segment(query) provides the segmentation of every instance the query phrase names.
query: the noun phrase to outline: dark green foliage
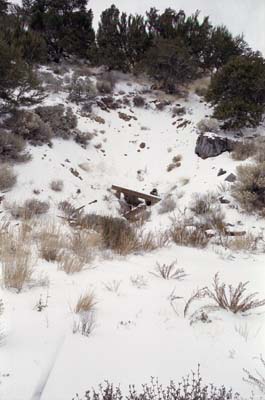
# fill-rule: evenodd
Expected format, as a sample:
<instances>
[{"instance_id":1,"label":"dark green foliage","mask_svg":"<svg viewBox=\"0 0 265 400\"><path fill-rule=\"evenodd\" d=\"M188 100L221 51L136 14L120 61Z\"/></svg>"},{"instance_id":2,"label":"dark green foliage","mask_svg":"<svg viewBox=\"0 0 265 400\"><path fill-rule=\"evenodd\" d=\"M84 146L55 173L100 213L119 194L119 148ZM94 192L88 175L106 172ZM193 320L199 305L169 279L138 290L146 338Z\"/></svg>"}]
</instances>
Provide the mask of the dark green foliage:
<instances>
[{"instance_id":1,"label":"dark green foliage","mask_svg":"<svg viewBox=\"0 0 265 400\"><path fill-rule=\"evenodd\" d=\"M42 90L34 72L33 71L31 66L25 61L23 59L20 49L14 44L9 44L2 33L0 35L0 98L2 101L2 106L13 107L22 104L28 105L33 104L39 101L43 98Z\"/></svg>"},{"instance_id":2,"label":"dark green foliage","mask_svg":"<svg viewBox=\"0 0 265 400\"><path fill-rule=\"evenodd\" d=\"M214 117L220 120L224 121L223 128L228 129L239 129L243 127L257 127L261 121L265 106L265 60L261 57L255 56L243 56L235 57L230 61L212 77L211 83L206 98L214 107Z\"/></svg>"},{"instance_id":3,"label":"dark green foliage","mask_svg":"<svg viewBox=\"0 0 265 400\"><path fill-rule=\"evenodd\" d=\"M32 1L23 1L23 8L28 11L29 19L29 25L30 29L41 34L46 43L50 60L58 62L64 56L71 55L75 55L79 57L90 57L90 51L94 51L95 43L95 34L92 25L93 15L92 11L86 9L87 4L87 0L70 0L66 1L56 0L34 0Z\"/></svg>"},{"instance_id":4,"label":"dark green foliage","mask_svg":"<svg viewBox=\"0 0 265 400\"><path fill-rule=\"evenodd\" d=\"M181 43L174 40L158 39L155 45L147 52L145 62L144 64L148 74L154 79L161 83L161 88L165 89L167 93L172 93L176 92L178 84L182 84L190 81L196 77L197 71L197 67L195 59L190 53L187 47Z\"/></svg>"},{"instance_id":5,"label":"dark green foliage","mask_svg":"<svg viewBox=\"0 0 265 400\"><path fill-rule=\"evenodd\" d=\"M0 0L0 16L5 15L7 13L8 7L8 2L5 0Z\"/></svg>"},{"instance_id":6,"label":"dark green foliage","mask_svg":"<svg viewBox=\"0 0 265 400\"><path fill-rule=\"evenodd\" d=\"M77 126L77 118L70 107L66 108L62 105L57 105L55 106L41 106L34 109L34 112L40 117L42 121L50 127L53 133L52 135L56 137L61 137L65 139L69 138L71 136L72 132Z\"/></svg>"},{"instance_id":7,"label":"dark green foliage","mask_svg":"<svg viewBox=\"0 0 265 400\"><path fill-rule=\"evenodd\" d=\"M0 160L4 162L9 161L14 161L18 162L25 161L29 160L30 156L28 153L25 153L25 149L26 145L25 141L20 137L19 136L12 133L4 130L0 130Z\"/></svg>"},{"instance_id":8,"label":"dark green foliage","mask_svg":"<svg viewBox=\"0 0 265 400\"><path fill-rule=\"evenodd\" d=\"M217 68L217 69L226 64L232 57L241 55L248 51L247 45L242 36L238 36L234 37L232 35L225 26L219 26L212 29L209 40L207 41L204 52L204 59L205 67L210 69Z\"/></svg>"},{"instance_id":9,"label":"dark green foliage","mask_svg":"<svg viewBox=\"0 0 265 400\"><path fill-rule=\"evenodd\" d=\"M111 69L117 69L121 70L125 72L129 70L129 62L126 56L126 33L127 17L125 13L120 14L118 8L113 5L107 9L101 14L101 18L99 24L97 35L98 53L98 57L101 63L102 64L107 66Z\"/></svg>"}]
</instances>

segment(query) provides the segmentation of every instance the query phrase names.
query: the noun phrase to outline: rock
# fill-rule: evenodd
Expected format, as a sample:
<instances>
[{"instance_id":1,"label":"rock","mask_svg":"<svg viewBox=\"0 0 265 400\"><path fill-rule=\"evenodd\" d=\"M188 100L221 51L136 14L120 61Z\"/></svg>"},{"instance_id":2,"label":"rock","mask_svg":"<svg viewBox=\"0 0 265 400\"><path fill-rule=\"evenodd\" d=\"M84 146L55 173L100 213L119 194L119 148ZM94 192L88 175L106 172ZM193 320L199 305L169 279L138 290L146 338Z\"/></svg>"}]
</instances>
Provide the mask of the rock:
<instances>
[{"instance_id":1,"label":"rock","mask_svg":"<svg viewBox=\"0 0 265 400\"><path fill-rule=\"evenodd\" d=\"M232 183L236 181L236 179L237 179L235 174L231 173L225 178L225 181L230 182Z\"/></svg>"},{"instance_id":2,"label":"rock","mask_svg":"<svg viewBox=\"0 0 265 400\"><path fill-rule=\"evenodd\" d=\"M143 142L141 142L139 146L141 149L145 148L146 146L147 145Z\"/></svg>"},{"instance_id":3,"label":"rock","mask_svg":"<svg viewBox=\"0 0 265 400\"><path fill-rule=\"evenodd\" d=\"M221 176L225 174L226 174L227 171L226 171L221 168L220 168L218 173L217 176Z\"/></svg>"},{"instance_id":4,"label":"rock","mask_svg":"<svg viewBox=\"0 0 265 400\"><path fill-rule=\"evenodd\" d=\"M210 132L213 133L218 133L220 129L219 126L219 124L217 120L213 118L205 118L198 122L197 127L201 134L202 133Z\"/></svg>"},{"instance_id":5,"label":"rock","mask_svg":"<svg viewBox=\"0 0 265 400\"><path fill-rule=\"evenodd\" d=\"M120 119L123 119L125 121L130 121L132 119L137 120L137 118L133 116L131 116L125 113L121 112L118 113Z\"/></svg>"},{"instance_id":6,"label":"rock","mask_svg":"<svg viewBox=\"0 0 265 400\"><path fill-rule=\"evenodd\" d=\"M223 204L229 204L230 202L230 201L226 199L222 196L219 198L220 203Z\"/></svg>"},{"instance_id":7,"label":"rock","mask_svg":"<svg viewBox=\"0 0 265 400\"><path fill-rule=\"evenodd\" d=\"M210 157L215 157L227 151L232 151L234 147L234 141L231 140L211 133L207 133L209 134L200 134L197 139L195 150L196 154L203 159L206 159Z\"/></svg>"}]
</instances>

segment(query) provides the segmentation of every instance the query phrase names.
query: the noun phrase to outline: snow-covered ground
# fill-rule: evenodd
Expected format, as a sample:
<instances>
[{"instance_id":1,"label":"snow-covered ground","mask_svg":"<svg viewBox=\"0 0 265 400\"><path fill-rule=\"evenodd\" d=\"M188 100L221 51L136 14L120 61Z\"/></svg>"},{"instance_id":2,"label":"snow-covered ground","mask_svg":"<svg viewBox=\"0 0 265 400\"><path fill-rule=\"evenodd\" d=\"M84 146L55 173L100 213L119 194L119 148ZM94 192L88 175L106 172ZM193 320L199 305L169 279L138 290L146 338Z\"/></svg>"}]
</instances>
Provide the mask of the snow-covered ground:
<instances>
[{"instance_id":1,"label":"snow-covered ground","mask_svg":"<svg viewBox=\"0 0 265 400\"><path fill-rule=\"evenodd\" d=\"M226 250L220 246L209 246L202 250L171 245L152 252L123 257L112 254L107 257L99 253L89 267L76 275L69 275L57 270L57 265L38 259L35 269L49 276L49 288L32 288L19 294L1 288L0 295L5 305L4 318L6 337L0 349L0 398L4 400L23 400L38 399L33 394L49 376L40 400L66 400L107 379L124 387L131 383L138 385L149 381L150 376L157 376L163 384L176 380L201 364L202 375L207 382L234 388L245 398L249 398L252 388L243 381L243 368L254 370L259 368L258 356L265 351L265 314L262 308L244 317L220 310L211 315L211 323L191 323L183 314L185 303L196 289L211 285L215 274L219 271L221 281L235 286L240 282L249 281L248 292L259 292L259 297L264 299L265 257L263 248L254 253ZM254 216L248 216L236 209L229 193L229 183L224 183L225 176L236 170L237 164L227 152L216 158L200 159L194 152L197 135L196 124L212 111L192 92L187 99L176 99L161 112L153 104L159 94L149 93L144 95L147 105L143 108L129 106L108 112L95 108L95 113L106 121L102 124L78 115L78 128L96 134L85 150L73 141L53 140L53 146L31 147L32 161L15 167L18 177L17 185L6 196L6 203L20 203L33 196L33 190L41 191L37 199L49 200L51 207L47 217L59 222L57 205L62 200L68 200L77 207L86 205L85 212L118 215L119 206L117 198L108 191L112 183L148 193L155 187L162 198L170 192L178 205L174 213L158 214L159 204L154 207L145 228L154 231L165 230L170 224L170 218L187 208L195 193L228 191L224 194L232 202L221 206L228 222L259 236L263 234L265 222ZM85 289L92 289L97 301L95 327L89 338L72 332L74 316L70 308ZM162 279L154 275L156 263L168 264L177 261L177 266L184 269L187 275L182 281ZM115 87L115 99L123 98L121 91L132 96L143 88L140 84L134 84L130 81L121 81ZM176 127L182 122L172 117L172 107L177 104L186 108L186 113L182 118L189 121L185 127ZM64 189L59 193L52 192L49 186L51 180L63 179ZM182 155L181 166L168 172L167 167L178 153ZM40 313L34 308L40 297L48 298L48 306ZM66 96L60 93L45 100L47 104L62 103ZM118 117L119 110L134 117L128 122ZM132 282L137 275L144 284L139 289ZM77 170L83 180L72 175L70 168ZM221 167L227 171L226 175L216 176ZM179 298L172 303L172 293ZM116 286L114 291L105 287ZM263 399L257 392L256 399Z\"/></svg>"}]
</instances>

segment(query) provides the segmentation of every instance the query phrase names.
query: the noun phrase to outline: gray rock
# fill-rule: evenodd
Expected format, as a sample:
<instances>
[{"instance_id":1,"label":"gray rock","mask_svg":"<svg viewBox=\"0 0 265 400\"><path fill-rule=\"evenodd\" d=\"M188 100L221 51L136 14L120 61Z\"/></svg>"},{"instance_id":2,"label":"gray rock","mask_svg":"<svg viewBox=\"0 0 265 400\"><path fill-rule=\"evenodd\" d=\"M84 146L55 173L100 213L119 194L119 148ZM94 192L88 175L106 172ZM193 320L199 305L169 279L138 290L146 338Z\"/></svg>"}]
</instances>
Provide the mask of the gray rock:
<instances>
[{"instance_id":1,"label":"gray rock","mask_svg":"<svg viewBox=\"0 0 265 400\"><path fill-rule=\"evenodd\" d=\"M231 182L231 183L236 181L236 179L237 179L235 174L231 173L225 178L225 181L230 182Z\"/></svg>"},{"instance_id":2,"label":"gray rock","mask_svg":"<svg viewBox=\"0 0 265 400\"><path fill-rule=\"evenodd\" d=\"M206 134L200 134L197 139L195 150L196 154L203 159L206 159L210 157L215 157L227 151L232 151L234 147L234 141L227 138L221 137L215 134L210 133Z\"/></svg>"},{"instance_id":3,"label":"gray rock","mask_svg":"<svg viewBox=\"0 0 265 400\"><path fill-rule=\"evenodd\" d=\"M227 171L226 171L221 168L220 168L218 173L217 176L221 176L225 174L226 174Z\"/></svg>"}]
</instances>

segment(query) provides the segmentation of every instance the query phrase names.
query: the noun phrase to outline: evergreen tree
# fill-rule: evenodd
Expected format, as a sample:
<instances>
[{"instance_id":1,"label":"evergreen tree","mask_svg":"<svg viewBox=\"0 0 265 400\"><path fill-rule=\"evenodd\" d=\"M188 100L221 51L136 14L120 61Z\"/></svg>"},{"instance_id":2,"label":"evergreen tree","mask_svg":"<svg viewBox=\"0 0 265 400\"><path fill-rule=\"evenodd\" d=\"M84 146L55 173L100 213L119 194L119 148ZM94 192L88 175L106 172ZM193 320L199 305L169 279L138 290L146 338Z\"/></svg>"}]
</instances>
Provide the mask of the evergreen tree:
<instances>
[{"instance_id":1,"label":"evergreen tree","mask_svg":"<svg viewBox=\"0 0 265 400\"><path fill-rule=\"evenodd\" d=\"M120 14L120 10L113 5L111 7L102 12L97 33L98 56L101 63L105 65L110 69L119 69L125 72L129 70L129 63L126 52L127 30L127 17L125 13Z\"/></svg>"},{"instance_id":2,"label":"evergreen tree","mask_svg":"<svg viewBox=\"0 0 265 400\"><path fill-rule=\"evenodd\" d=\"M143 16L139 15L129 15L127 22L127 31L126 48L126 52L129 62L131 68L135 67L139 63L142 61L146 52L152 45L152 40L148 34L146 27L146 23L144 20Z\"/></svg>"},{"instance_id":3,"label":"evergreen tree","mask_svg":"<svg viewBox=\"0 0 265 400\"><path fill-rule=\"evenodd\" d=\"M8 2L5 0L0 0L0 16L6 15L6 14L8 10Z\"/></svg>"},{"instance_id":4,"label":"evergreen tree","mask_svg":"<svg viewBox=\"0 0 265 400\"><path fill-rule=\"evenodd\" d=\"M195 78L197 74L197 66L196 61L190 53L189 49L181 42L174 40L158 39L155 44L147 53L145 63L145 67L149 75L154 79L160 82L162 87L169 93L174 93L177 89L177 85L182 85Z\"/></svg>"},{"instance_id":5,"label":"evergreen tree","mask_svg":"<svg viewBox=\"0 0 265 400\"><path fill-rule=\"evenodd\" d=\"M243 127L256 127L261 122L265 107L265 59L256 55L249 56L240 56L232 59L213 76L211 82L206 98L214 107L214 116L218 119L223 120L223 129L239 129Z\"/></svg>"}]
</instances>

